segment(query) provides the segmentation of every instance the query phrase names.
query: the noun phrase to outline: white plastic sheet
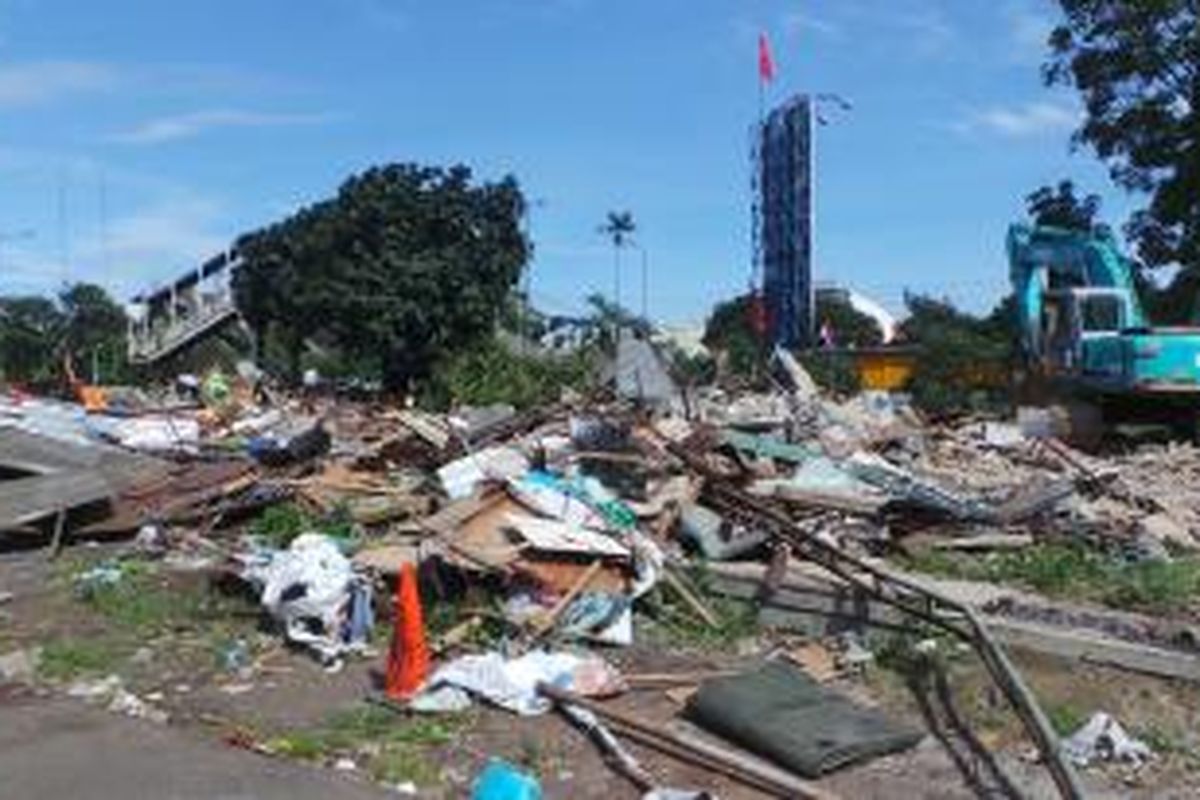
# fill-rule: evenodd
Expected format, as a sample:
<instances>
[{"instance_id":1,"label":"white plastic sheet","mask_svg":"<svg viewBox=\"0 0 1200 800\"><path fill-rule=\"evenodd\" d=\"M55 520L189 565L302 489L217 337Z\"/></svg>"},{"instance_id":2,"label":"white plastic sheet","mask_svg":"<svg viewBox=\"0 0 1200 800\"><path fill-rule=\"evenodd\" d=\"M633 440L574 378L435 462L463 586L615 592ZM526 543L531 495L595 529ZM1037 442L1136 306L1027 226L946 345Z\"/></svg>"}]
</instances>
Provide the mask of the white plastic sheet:
<instances>
[{"instance_id":1,"label":"white plastic sheet","mask_svg":"<svg viewBox=\"0 0 1200 800\"><path fill-rule=\"evenodd\" d=\"M1152 757L1152 751L1145 743L1130 736L1112 716L1104 712L1096 712L1079 730L1062 742L1062 749L1074 763L1080 766L1086 766L1097 760L1127 762L1139 766Z\"/></svg>"},{"instance_id":2,"label":"white plastic sheet","mask_svg":"<svg viewBox=\"0 0 1200 800\"><path fill-rule=\"evenodd\" d=\"M370 593L369 584L359 579L350 562L329 537L315 533L305 533L293 540L288 550L262 553L249 561L243 571L243 577L262 588L260 602L271 615L282 622L288 639L311 648L327 663L350 651L362 649L365 643L361 625L350 625L354 593Z\"/></svg>"},{"instance_id":3,"label":"white plastic sheet","mask_svg":"<svg viewBox=\"0 0 1200 800\"><path fill-rule=\"evenodd\" d=\"M506 659L497 652L463 656L439 668L430 678L426 690L412 700L411 707L419 711L437 711L460 710L471 695L483 698L494 704L523 716L539 715L551 709L551 702L537 693L536 687L541 681L586 697L609 694L622 689L622 680L616 669L597 656L582 656L564 652L532 651L518 658Z\"/></svg>"}]
</instances>

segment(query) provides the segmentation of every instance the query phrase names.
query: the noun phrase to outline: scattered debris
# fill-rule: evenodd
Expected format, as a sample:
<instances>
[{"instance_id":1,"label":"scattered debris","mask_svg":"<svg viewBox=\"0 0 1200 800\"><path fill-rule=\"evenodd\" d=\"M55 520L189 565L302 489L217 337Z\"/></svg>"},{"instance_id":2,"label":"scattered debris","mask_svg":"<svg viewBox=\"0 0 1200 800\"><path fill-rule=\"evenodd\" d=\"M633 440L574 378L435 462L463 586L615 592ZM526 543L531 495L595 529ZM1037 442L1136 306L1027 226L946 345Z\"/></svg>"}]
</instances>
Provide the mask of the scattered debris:
<instances>
[{"instance_id":1,"label":"scattered debris","mask_svg":"<svg viewBox=\"0 0 1200 800\"><path fill-rule=\"evenodd\" d=\"M0 656L0 683L31 683L36 674L41 654L39 647L31 649L17 649Z\"/></svg>"},{"instance_id":2,"label":"scattered debris","mask_svg":"<svg viewBox=\"0 0 1200 800\"><path fill-rule=\"evenodd\" d=\"M238 558L243 562L242 577L261 589L262 606L282 624L289 640L309 647L328 665L335 665L344 654L363 650L373 625L374 617L370 582L357 574L338 546L327 536L316 533L305 533L294 539L286 551L266 549L253 550Z\"/></svg>"},{"instance_id":3,"label":"scattered debris","mask_svg":"<svg viewBox=\"0 0 1200 800\"><path fill-rule=\"evenodd\" d=\"M1147 744L1130 736L1116 720L1105 712L1095 712L1081 728L1062 742L1063 749L1077 765L1085 767L1097 761L1127 762L1138 768L1143 765L1154 755Z\"/></svg>"},{"instance_id":4,"label":"scattered debris","mask_svg":"<svg viewBox=\"0 0 1200 800\"><path fill-rule=\"evenodd\" d=\"M369 649L378 586L421 572L422 598L458 614L429 632L429 654L439 661L409 681L415 689L380 701L427 713L461 710L479 700L524 717L559 707L647 799L680 800L706 794L661 788L621 742L626 738L777 795L829 796L797 775L812 777L916 744L920 732L848 700L840 687L885 657L871 629L919 633L917 652L933 657L929 625L976 651L1067 796L1075 778L997 640L1177 677L1200 674L1196 653L1157 630L1050 612L1018 595L968 597L889 562L1036 557L1047 544L1084 549L1091 557L1156 569L1186 561L1200 545L1200 450L1178 444L1101 457L1083 455L1057 440L1039 415L1026 413L1015 423L979 418L955 425L926 423L900 397L874 391L839 400L824 395L793 356L778 350L771 361L778 390L758 392L701 391L686 403L647 343L623 336L612 375L618 399L578 398L520 414L510 406L460 407L444 414L327 398L315 384L297 398L255 392L241 376L211 373L193 383L199 405L122 411L35 401L0 403L0 530L47 534L136 533L129 558L96 560L75 576L75 590L84 599L128 584L139 562L156 558L156 569L248 583L286 641L311 651L331 670ZM648 620L718 639L752 666L732 671L708 663L674 673L622 676L596 644L623 647L641 640ZM689 719L726 740L719 746L596 702L631 687L670 690ZM1100 713L1063 746L1077 764L1108 758L1143 763L1150 751ZM130 715L165 722L166 711L111 676L73 684L67 692ZM263 668L246 638L232 638L213 648L225 695L250 695ZM729 597L771 624L813 623L807 640L785 637L786 646L730 635ZM511 766L495 761L475 784L475 797L540 796ZM0 680L32 681L37 671L36 650L19 649L0 657ZM348 771L366 763L350 752L336 762ZM390 621L400 630L411 613L397 604ZM1064 629L1098 638L1064 643ZM398 636L390 657L415 647ZM776 762L767 769L748 752Z\"/></svg>"}]
</instances>

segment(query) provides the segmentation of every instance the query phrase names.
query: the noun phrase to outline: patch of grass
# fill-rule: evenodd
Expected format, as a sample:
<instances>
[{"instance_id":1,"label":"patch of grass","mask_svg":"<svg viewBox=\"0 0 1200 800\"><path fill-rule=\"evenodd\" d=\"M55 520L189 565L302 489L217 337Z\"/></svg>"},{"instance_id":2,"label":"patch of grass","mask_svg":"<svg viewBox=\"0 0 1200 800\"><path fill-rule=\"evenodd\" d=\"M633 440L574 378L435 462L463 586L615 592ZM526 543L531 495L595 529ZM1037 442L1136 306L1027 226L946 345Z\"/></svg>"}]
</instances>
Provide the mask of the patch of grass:
<instances>
[{"instance_id":1,"label":"patch of grass","mask_svg":"<svg viewBox=\"0 0 1200 800\"><path fill-rule=\"evenodd\" d=\"M663 589L657 589L652 597L652 612L669 645L701 650L727 649L740 640L755 635L759 630L756 611L751 603L709 594L703 594L705 604L719 623L716 628L710 627L679 599Z\"/></svg>"},{"instance_id":2,"label":"patch of grass","mask_svg":"<svg viewBox=\"0 0 1200 800\"><path fill-rule=\"evenodd\" d=\"M326 747L335 750L348 749L362 742L380 742L429 746L445 744L452 741L461 721L454 717L403 717L387 709L371 705L364 705L332 715L324 726Z\"/></svg>"},{"instance_id":3,"label":"patch of grass","mask_svg":"<svg viewBox=\"0 0 1200 800\"><path fill-rule=\"evenodd\" d=\"M1080 544L1051 543L1032 546L1018 551L993 553L982 557L931 551L910 556L906 562L910 568L929 573L964 579L1023 585L1051 596L1094 600L1116 608L1164 613L1187 609L1200 594L1200 558L1181 558L1168 562L1126 562Z\"/></svg>"},{"instance_id":4,"label":"patch of grass","mask_svg":"<svg viewBox=\"0 0 1200 800\"><path fill-rule=\"evenodd\" d=\"M299 760L312 761L320 759L325 753L322 740L312 733L303 731L295 731L282 736L276 737L267 742L267 747L274 752Z\"/></svg>"},{"instance_id":5,"label":"patch of grass","mask_svg":"<svg viewBox=\"0 0 1200 800\"><path fill-rule=\"evenodd\" d=\"M350 757L361 763L376 780L387 783L410 781L427 787L439 781L439 772L427 755L427 749L451 743L470 718L464 715L440 716L436 718L406 717L384 708L365 704L332 715L315 728L289 731L269 741L268 747L282 755L306 761L324 761L342 757Z\"/></svg>"},{"instance_id":6,"label":"patch of grass","mask_svg":"<svg viewBox=\"0 0 1200 800\"><path fill-rule=\"evenodd\" d=\"M347 504L339 503L328 515L321 517L310 514L294 503L284 503L268 507L249 525L248 532L267 546L278 549L286 549L296 537L307 532L321 533L341 542L356 543L361 537L360 529L353 519Z\"/></svg>"},{"instance_id":7,"label":"patch of grass","mask_svg":"<svg viewBox=\"0 0 1200 800\"><path fill-rule=\"evenodd\" d=\"M1170 562L1145 562L1128 565L1111 575L1111 581L1104 592L1102 600L1111 606L1121 608L1136 608L1159 612L1179 611L1188 607L1200 593L1200 559L1178 559Z\"/></svg>"},{"instance_id":8,"label":"patch of grass","mask_svg":"<svg viewBox=\"0 0 1200 800\"><path fill-rule=\"evenodd\" d=\"M125 562L121 579L114 584L94 586L82 593L82 600L116 627L143 637L149 637L177 630L197 629L205 623L226 618L239 602L211 590L207 585L173 584L153 565L135 562Z\"/></svg>"},{"instance_id":9,"label":"patch of grass","mask_svg":"<svg viewBox=\"0 0 1200 800\"><path fill-rule=\"evenodd\" d=\"M1136 730L1133 735L1145 743L1158 757L1177 757L1184 766L1190 771L1200 770L1200 750L1188 744L1182 736L1171 732L1156 724L1152 723Z\"/></svg>"},{"instance_id":10,"label":"patch of grass","mask_svg":"<svg viewBox=\"0 0 1200 800\"><path fill-rule=\"evenodd\" d=\"M298 536L311 528L310 517L300 507L293 503L283 503L267 507L249 526L249 533L268 546L281 549L285 548Z\"/></svg>"},{"instance_id":11,"label":"patch of grass","mask_svg":"<svg viewBox=\"0 0 1200 800\"><path fill-rule=\"evenodd\" d=\"M43 646L38 666L38 675L52 681L64 681L87 675L97 675L111 673L120 662L124 654L121 647L112 641L97 639L60 639L49 642Z\"/></svg>"},{"instance_id":12,"label":"patch of grass","mask_svg":"<svg viewBox=\"0 0 1200 800\"><path fill-rule=\"evenodd\" d=\"M1059 736L1069 736L1074 733L1088 720L1089 714L1077 706L1069 702L1065 703L1043 704L1048 721Z\"/></svg>"}]
</instances>

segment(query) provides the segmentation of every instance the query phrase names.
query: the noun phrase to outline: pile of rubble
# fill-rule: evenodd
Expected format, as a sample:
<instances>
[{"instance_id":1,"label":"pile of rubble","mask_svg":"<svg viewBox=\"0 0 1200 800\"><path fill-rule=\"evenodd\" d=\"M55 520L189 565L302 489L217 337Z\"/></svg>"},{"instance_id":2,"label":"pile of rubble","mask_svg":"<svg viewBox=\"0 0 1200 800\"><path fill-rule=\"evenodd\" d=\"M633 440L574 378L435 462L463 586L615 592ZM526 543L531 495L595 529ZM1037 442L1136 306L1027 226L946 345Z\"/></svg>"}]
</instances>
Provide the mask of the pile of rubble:
<instances>
[{"instance_id":1,"label":"pile of rubble","mask_svg":"<svg viewBox=\"0 0 1200 800\"><path fill-rule=\"evenodd\" d=\"M907 592L955 606L955 601L901 579L882 589L894 572L877 559L918 530L946 541L1018 547L1047 537L1102 541L1169 540L1156 557L1196 546L1200 525L1194 477L1200 473L1200 453L1183 445L1100 460L994 420L933 428L894 396L867 393L842 402L822 395L794 360L779 356L777 391L729 397L715 390L655 407L577 397L523 414L504 406L461 408L445 414L311 396L271 397L247 378L204 381L194 396L158 406L97 411L36 398L8 397L0 406L0 529L16 536L51 535L55 549L75 537L136 531L138 544L185 568L230 571L252 585L288 640L309 649L331 668L368 647L380 585L413 564L432 603L483 590L488 596L433 644L441 663L406 701L425 711L457 709L479 697L523 715L562 706L647 792L654 788L602 722L632 739L655 737L638 720L605 714L602 705L581 698L619 692L623 680L600 656L578 647L630 645L639 635L638 607L653 589L671 595L700 626L721 626L707 591L762 598L810 590L836 598L850 592L906 612ZM915 743L913 732L790 671L769 663L761 671L704 682L688 709L702 725L806 778ZM752 770L708 753L717 770L773 791L820 795L793 776ZM286 503L337 525L272 537L263 509ZM744 710L771 717L762 697L793 695L804 714L751 724ZM472 629L494 622L503 630L503 648L475 654L463 645ZM701 590L688 571L702 560L725 585ZM990 653L988 637L969 626L956 630ZM695 746L666 742L667 750L695 755ZM823 716L841 726L835 735L817 723Z\"/></svg>"}]
</instances>

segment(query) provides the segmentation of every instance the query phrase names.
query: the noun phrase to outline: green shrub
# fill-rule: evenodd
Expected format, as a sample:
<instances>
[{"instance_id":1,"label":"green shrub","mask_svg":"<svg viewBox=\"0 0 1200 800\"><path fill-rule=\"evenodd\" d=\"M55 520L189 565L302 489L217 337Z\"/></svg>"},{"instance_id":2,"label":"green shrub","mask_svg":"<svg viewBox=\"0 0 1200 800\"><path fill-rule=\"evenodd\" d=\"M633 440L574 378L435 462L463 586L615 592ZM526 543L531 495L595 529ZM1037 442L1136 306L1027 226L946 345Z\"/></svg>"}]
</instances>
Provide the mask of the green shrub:
<instances>
[{"instance_id":1,"label":"green shrub","mask_svg":"<svg viewBox=\"0 0 1200 800\"><path fill-rule=\"evenodd\" d=\"M798 360L820 388L832 394L845 396L857 394L861 388L860 376L852 356L846 353L821 351L817 350L801 353Z\"/></svg>"},{"instance_id":2,"label":"green shrub","mask_svg":"<svg viewBox=\"0 0 1200 800\"><path fill-rule=\"evenodd\" d=\"M513 353L500 342L492 341L451 357L436 368L432 377L425 384L421 395L422 405L433 408L444 408L454 403L470 405L509 404L519 409L529 408L557 400L564 387L583 389L588 385L593 369L591 353L586 351L564 356L533 356Z\"/></svg>"}]
</instances>

